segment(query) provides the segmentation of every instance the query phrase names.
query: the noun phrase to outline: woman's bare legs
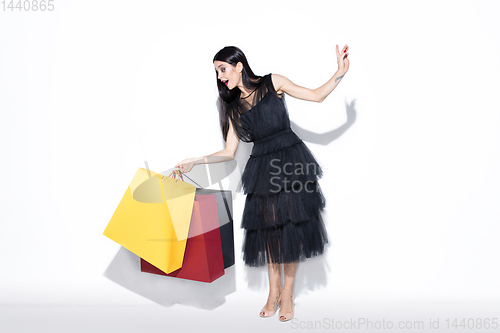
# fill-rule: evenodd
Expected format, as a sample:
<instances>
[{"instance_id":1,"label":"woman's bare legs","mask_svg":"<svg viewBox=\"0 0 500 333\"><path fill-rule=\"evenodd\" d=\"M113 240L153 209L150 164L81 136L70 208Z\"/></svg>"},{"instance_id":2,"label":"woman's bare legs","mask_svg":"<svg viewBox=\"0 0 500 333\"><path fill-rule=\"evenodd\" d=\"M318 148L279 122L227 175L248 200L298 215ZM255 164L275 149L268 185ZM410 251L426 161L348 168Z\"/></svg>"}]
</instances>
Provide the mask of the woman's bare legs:
<instances>
[{"instance_id":1,"label":"woman's bare legs","mask_svg":"<svg viewBox=\"0 0 500 333\"><path fill-rule=\"evenodd\" d=\"M273 309L277 296L282 292L281 277L281 264L274 264L268 263L269 277L269 285L270 287L268 299L266 304L264 307L264 312L266 308L267 310L272 311L276 310L276 308Z\"/></svg>"},{"instance_id":2,"label":"woman's bare legs","mask_svg":"<svg viewBox=\"0 0 500 333\"><path fill-rule=\"evenodd\" d=\"M292 304L293 286L296 273L298 265L298 262L294 263L284 264L285 284L282 291L280 312L284 314L292 311L293 309Z\"/></svg>"}]
</instances>

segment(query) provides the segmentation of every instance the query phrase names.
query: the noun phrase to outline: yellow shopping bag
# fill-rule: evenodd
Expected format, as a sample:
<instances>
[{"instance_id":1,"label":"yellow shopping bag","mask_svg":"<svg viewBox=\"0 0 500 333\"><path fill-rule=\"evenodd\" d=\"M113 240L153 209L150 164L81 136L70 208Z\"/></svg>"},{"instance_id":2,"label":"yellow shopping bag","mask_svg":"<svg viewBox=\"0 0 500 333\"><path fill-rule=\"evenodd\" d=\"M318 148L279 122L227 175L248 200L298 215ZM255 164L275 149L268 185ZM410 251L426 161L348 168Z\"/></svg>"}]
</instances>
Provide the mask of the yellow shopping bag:
<instances>
[{"instance_id":1,"label":"yellow shopping bag","mask_svg":"<svg viewBox=\"0 0 500 333\"><path fill-rule=\"evenodd\" d=\"M168 176L164 176L143 168L139 168L103 233L106 236L152 264L166 273L170 273L182 267L195 196L196 188L195 186L175 178L169 178L172 174L181 176L177 169Z\"/></svg>"}]
</instances>

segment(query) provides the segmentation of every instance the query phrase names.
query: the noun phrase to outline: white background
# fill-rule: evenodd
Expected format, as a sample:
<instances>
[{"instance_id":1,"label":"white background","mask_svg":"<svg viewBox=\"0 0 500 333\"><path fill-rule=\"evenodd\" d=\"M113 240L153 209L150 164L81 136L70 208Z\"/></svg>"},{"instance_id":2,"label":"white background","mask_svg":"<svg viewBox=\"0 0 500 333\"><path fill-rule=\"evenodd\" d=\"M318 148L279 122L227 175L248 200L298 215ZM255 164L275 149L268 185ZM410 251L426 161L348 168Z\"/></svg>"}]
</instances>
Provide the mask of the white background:
<instances>
[{"instance_id":1,"label":"white background","mask_svg":"<svg viewBox=\"0 0 500 333\"><path fill-rule=\"evenodd\" d=\"M241 257L243 194L233 192L236 263L230 275L234 288L219 305L183 304L182 296L169 304L168 294L161 297L163 304L145 294L155 288L139 293L104 275L118 255L134 258L102 233L136 171L140 166L158 172L169 170L183 158L204 156L224 148L216 106L217 92L212 58L224 45L242 48L255 74L279 73L299 85L313 89L325 84L337 70L335 46L349 45L350 70L322 104L286 97L293 129L310 147L326 173L320 182L328 203L324 215L331 243L324 256L299 265L296 283L296 317L305 322L335 317L411 318L428 323L430 317L469 318L490 318L499 301L500 163L500 64L499 3L495 1L219 1L55 1L54 12L0 11L0 103L2 195L0 217L0 301L3 325L14 331L30 332L30 324L19 318L39 318L31 325L51 325L52 331L139 331L148 323L148 330L162 332L174 326L219 331L222 319L235 331L277 329L277 317L263 321L257 316L267 297L266 269L244 267ZM223 184L234 191L252 144L240 143L236 158L239 168ZM278 327L285 330L305 325L297 321ZM120 274L113 272L127 281L127 270ZM419 308L431 311L420 316Z\"/></svg>"}]
</instances>

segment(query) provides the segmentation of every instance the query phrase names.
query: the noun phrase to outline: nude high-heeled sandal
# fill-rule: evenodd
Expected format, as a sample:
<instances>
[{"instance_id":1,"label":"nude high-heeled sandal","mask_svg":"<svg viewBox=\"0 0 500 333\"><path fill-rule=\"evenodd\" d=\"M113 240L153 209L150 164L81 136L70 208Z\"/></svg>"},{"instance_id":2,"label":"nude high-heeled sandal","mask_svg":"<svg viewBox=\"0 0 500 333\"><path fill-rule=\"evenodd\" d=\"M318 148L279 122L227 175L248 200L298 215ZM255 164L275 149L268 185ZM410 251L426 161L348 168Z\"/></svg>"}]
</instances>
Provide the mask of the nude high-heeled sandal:
<instances>
[{"instance_id":1,"label":"nude high-heeled sandal","mask_svg":"<svg viewBox=\"0 0 500 333\"><path fill-rule=\"evenodd\" d=\"M279 319L281 322L285 322L290 320L293 318L294 314L294 295L292 295L292 311L288 313L282 314L280 309L279 315Z\"/></svg>"},{"instance_id":2,"label":"nude high-heeled sandal","mask_svg":"<svg viewBox=\"0 0 500 333\"><path fill-rule=\"evenodd\" d=\"M280 305L281 301L281 292L280 292L273 304L273 310L269 311L270 310L265 310L265 307L263 307L259 315L263 318L267 318L273 316Z\"/></svg>"}]
</instances>

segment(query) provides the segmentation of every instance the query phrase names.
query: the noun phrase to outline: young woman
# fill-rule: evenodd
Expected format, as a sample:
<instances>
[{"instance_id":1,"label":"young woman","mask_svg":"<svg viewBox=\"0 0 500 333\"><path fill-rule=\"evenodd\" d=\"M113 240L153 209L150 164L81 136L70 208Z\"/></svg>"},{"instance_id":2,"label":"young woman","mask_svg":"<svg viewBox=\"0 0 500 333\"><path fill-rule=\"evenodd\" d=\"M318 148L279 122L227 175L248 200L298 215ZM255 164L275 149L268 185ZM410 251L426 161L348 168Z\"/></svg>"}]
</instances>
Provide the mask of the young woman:
<instances>
[{"instance_id":1,"label":"young woman","mask_svg":"<svg viewBox=\"0 0 500 333\"><path fill-rule=\"evenodd\" d=\"M295 84L282 75L270 73L260 77L253 73L242 51L235 46L225 47L216 54L213 60L219 94L219 119L226 146L223 150L203 157L185 159L175 165L182 172L187 173L197 164L222 162L233 159L240 140L254 143L251 154L242 174L242 186L246 199L241 225L246 230L242 250L245 264L249 266L268 265L270 289L267 302L260 313L260 317L271 317L280 305L279 321L289 321L293 316L294 306L293 285L298 262L322 254L328 239L321 212L325 206L325 200L318 182L322 175L322 169L307 146L291 129L284 94L307 101L321 102L333 91L349 68L347 44L341 51L336 47L338 70L324 85L315 89L309 89ZM284 269L284 287L281 283L281 264Z\"/></svg>"}]
</instances>

